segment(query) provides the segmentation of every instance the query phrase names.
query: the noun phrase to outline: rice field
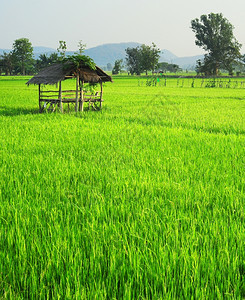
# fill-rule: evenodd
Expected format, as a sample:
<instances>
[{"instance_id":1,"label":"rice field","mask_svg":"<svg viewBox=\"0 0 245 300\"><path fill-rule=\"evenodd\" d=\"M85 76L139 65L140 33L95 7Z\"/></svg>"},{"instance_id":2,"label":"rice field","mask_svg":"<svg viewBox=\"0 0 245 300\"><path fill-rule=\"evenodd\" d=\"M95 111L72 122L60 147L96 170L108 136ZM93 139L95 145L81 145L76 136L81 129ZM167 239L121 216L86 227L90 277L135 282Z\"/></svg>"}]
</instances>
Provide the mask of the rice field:
<instances>
[{"instance_id":1,"label":"rice field","mask_svg":"<svg viewBox=\"0 0 245 300\"><path fill-rule=\"evenodd\" d=\"M241 86L206 88L197 80L193 86L184 82L183 86L175 79L171 79L171 84L147 85L147 79L128 76L118 76L105 85L103 109L99 112L87 111L81 113L38 113L38 92L35 86L26 87L27 77L0 77L0 299L245 299L245 120L245 88ZM71 80L66 82L67 87L75 86L75 82Z\"/></svg>"}]
</instances>

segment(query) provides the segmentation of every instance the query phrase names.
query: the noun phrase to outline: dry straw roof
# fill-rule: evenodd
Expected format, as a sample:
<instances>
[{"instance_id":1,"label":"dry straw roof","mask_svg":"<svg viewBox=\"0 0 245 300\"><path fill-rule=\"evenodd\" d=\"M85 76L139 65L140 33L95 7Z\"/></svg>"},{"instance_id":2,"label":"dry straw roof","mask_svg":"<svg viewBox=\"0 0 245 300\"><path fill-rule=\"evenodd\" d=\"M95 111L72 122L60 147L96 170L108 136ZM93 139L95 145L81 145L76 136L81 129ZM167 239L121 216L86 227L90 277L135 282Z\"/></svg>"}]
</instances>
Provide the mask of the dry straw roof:
<instances>
[{"instance_id":1,"label":"dry straw roof","mask_svg":"<svg viewBox=\"0 0 245 300\"><path fill-rule=\"evenodd\" d=\"M27 84L48 84L52 85L71 77L76 77L78 71L80 79L86 83L92 83L105 82L112 81L112 78L103 71L103 70L96 66L96 70L92 70L88 67L82 66L78 69L71 63L68 62L64 64L59 63L49 66L42 70L28 81Z\"/></svg>"}]
</instances>

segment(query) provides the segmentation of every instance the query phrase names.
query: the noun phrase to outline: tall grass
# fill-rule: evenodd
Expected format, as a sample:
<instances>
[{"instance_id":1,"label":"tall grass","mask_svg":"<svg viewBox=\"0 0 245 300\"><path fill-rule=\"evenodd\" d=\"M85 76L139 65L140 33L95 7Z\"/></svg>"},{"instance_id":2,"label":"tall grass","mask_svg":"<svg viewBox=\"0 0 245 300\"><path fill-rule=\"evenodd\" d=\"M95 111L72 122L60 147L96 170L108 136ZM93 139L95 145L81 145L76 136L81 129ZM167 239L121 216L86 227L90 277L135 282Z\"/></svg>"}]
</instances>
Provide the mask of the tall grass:
<instances>
[{"instance_id":1,"label":"tall grass","mask_svg":"<svg viewBox=\"0 0 245 300\"><path fill-rule=\"evenodd\" d=\"M138 86L138 80L130 77L114 78L114 84L106 84L103 111L65 114L38 114L37 87L26 87L23 80L0 80L0 285L0 297L8 299L222 299L244 299L245 293L244 166L245 126L244 122L245 100L244 90L158 87ZM75 83L67 81L67 87Z\"/></svg>"}]
</instances>

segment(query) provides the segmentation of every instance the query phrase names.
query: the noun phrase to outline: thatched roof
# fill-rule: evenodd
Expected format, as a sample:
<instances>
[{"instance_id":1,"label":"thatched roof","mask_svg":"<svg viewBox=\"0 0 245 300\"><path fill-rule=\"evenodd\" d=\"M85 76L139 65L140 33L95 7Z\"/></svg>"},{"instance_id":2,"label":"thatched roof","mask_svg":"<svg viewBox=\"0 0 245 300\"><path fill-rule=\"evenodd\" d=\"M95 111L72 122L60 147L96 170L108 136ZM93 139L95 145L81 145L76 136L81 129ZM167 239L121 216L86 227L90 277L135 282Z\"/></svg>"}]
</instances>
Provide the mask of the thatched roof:
<instances>
[{"instance_id":1,"label":"thatched roof","mask_svg":"<svg viewBox=\"0 0 245 300\"><path fill-rule=\"evenodd\" d=\"M26 84L48 84L52 85L64 80L69 76L76 77L77 71L79 72L80 79L86 83L94 83L112 81L112 78L103 71L103 70L96 66L96 70L92 70L88 67L82 66L78 69L71 63L68 62L63 64L61 63L57 63L47 67L39 72L39 73L30 79Z\"/></svg>"}]
</instances>

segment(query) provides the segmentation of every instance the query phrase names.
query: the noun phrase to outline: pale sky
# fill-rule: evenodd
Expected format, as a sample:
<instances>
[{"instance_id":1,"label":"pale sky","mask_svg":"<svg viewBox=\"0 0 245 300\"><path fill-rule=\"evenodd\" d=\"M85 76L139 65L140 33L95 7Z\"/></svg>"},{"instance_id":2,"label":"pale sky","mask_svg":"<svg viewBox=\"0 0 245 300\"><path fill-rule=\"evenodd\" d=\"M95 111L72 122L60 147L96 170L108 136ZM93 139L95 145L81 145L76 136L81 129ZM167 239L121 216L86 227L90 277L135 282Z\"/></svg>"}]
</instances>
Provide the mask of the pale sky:
<instances>
[{"instance_id":1,"label":"pale sky","mask_svg":"<svg viewBox=\"0 0 245 300\"><path fill-rule=\"evenodd\" d=\"M168 50L179 56L189 56L203 54L202 49L195 45L195 37L190 27L191 20L203 14L214 13L222 13L235 27L234 34L238 41L243 45L241 53L245 53L245 0L167 0L54 0L0 0L0 48L11 49L15 39L24 37L29 39L33 46L41 46L57 48L60 40L66 40L68 50L77 50L78 41L81 40L86 43L88 48L108 43L133 42L148 44L155 43L159 48Z\"/></svg>"}]
</instances>

